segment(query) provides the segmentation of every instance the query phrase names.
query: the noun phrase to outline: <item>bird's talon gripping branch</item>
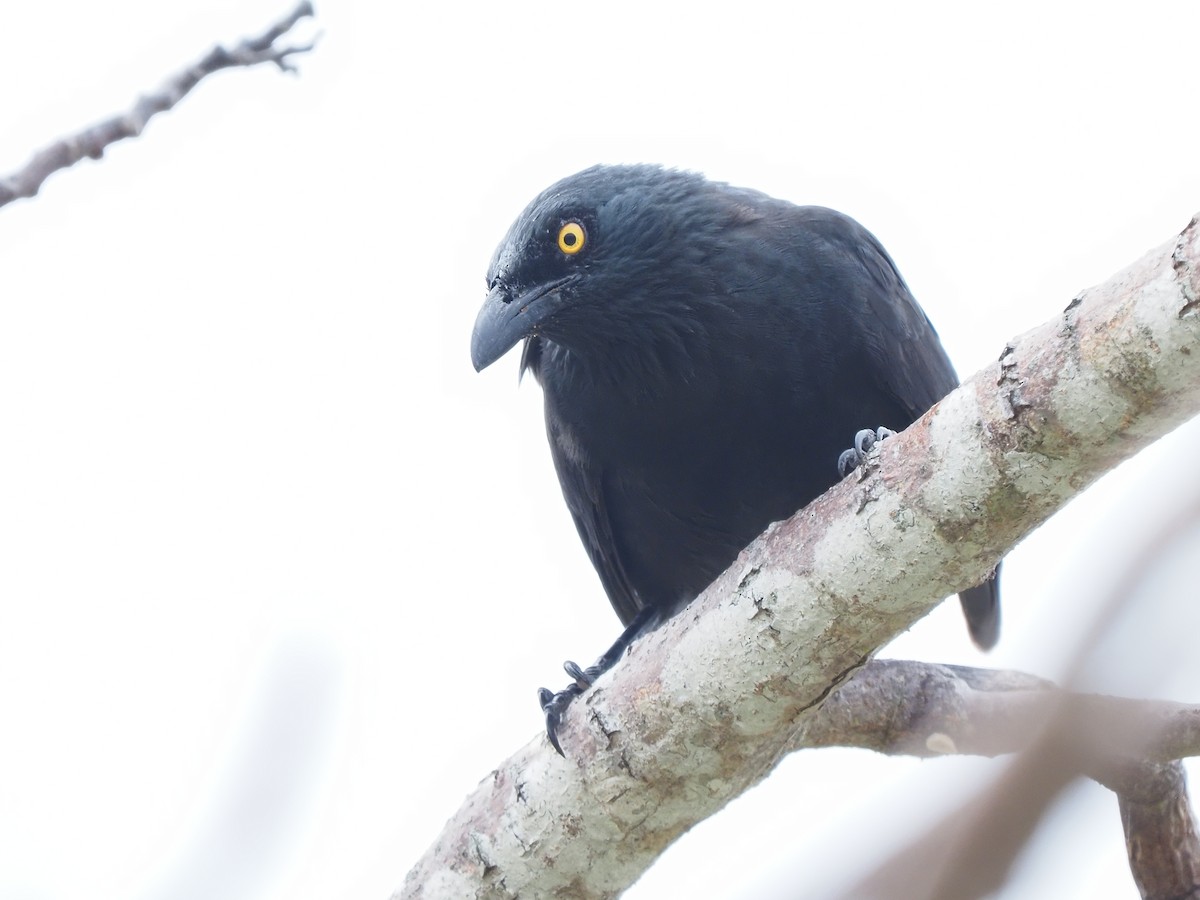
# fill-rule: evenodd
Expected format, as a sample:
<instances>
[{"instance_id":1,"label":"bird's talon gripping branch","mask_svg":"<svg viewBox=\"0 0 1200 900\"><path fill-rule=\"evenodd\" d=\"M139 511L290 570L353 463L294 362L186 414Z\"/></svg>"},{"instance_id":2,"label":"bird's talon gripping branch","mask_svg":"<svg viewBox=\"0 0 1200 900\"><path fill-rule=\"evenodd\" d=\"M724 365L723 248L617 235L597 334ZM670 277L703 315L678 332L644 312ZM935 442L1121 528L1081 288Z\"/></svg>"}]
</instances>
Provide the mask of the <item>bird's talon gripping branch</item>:
<instances>
[{"instance_id":1,"label":"bird's talon gripping branch","mask_svg":"<svg viewBox=\"0 0 1200 900\"><path fill-rule=\"evenodd\" d=\"M874 430L866 429L858 431L854 438L853 447L846 450L841 453L838 460L838 469L840 477L844 478L858 467L865 459L867 454L876 443L890 437L895 436L895 432L883 426Z\"/></svg>"},{"instance_id":2,"label":"bird's talon gripping branch","mask_svg":"<svg viewBox=\"0 0 1200 900\"><path fill-rule=\"evenodd\" d=\"M562 715L573 699L581 694L583 689L576 684L572 684L558 693L554 693L543 687L538 690L539 703L545 716L547 738L559 756L565 756L557 736L557 732L562 722Z\"/></svg>"},{"instance_id":3,"label":"bird's talon gripping branch","mask_svg":"<svg viewBox=\"0 0 1200 900\"><path fill-rule=\"evenodd\" d=\"M839 457L837 465L840 478L844 478L858 466L859 462L858 454L853 447L842 452Z\"/></svg>"},{"instance_id":4,"label":"bird's talon gripping branch","mask_svg":"<svg viewBox=\"0 0 1200 900\"><path fill-rule=\"evenodd\" d=\"M568 676L572 678L576 685L582 690L586 689L591 686L595 676L589 674L592 669L586 670L582 669L578 664L572 661L566 661L563 666Z\"/></svg>"}]
</instances>

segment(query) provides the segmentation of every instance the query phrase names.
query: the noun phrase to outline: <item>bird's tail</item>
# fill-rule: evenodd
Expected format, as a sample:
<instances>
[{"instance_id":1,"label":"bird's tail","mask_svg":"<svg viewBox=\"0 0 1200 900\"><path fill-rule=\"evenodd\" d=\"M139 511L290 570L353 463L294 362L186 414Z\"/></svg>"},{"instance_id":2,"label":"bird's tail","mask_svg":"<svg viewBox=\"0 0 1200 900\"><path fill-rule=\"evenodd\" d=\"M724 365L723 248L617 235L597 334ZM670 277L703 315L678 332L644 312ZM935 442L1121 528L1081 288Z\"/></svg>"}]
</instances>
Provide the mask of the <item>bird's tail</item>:
<instances>
[{"instance_id":1,"label":"bird's tail","mask_svg":"<svg viewBox=\"0 0 1200 900\"><path fill-rule=\"evenodd\" d=\"M1000 611L998 578L999 565L981 585L960 592L959 597L972 641L982 650L991 650L998 641L1000 629Z\"/></svg>"}]
</instances>

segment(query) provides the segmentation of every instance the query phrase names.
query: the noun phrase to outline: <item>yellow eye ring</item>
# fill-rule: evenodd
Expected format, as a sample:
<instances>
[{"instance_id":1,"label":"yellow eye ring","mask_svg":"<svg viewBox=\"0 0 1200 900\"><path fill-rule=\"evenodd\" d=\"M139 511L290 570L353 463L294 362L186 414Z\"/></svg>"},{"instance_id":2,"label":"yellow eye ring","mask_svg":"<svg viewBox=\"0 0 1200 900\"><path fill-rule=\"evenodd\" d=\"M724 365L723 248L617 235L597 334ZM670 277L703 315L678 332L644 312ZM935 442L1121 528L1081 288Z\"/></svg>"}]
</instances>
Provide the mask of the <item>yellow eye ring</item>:
<instances>
[{"instance_id":1,"label":"yellow eye ring","mask_svg":"<svg viewBox=\"0 0 1200 900\"><path fill-rule=\"evenodd\" d=\"M584 248L587 239L585 230L579 222L571 221L562 225L557 235L557 245L561 252L569 256L577 254Z\"/></svg>"}]
</instances>

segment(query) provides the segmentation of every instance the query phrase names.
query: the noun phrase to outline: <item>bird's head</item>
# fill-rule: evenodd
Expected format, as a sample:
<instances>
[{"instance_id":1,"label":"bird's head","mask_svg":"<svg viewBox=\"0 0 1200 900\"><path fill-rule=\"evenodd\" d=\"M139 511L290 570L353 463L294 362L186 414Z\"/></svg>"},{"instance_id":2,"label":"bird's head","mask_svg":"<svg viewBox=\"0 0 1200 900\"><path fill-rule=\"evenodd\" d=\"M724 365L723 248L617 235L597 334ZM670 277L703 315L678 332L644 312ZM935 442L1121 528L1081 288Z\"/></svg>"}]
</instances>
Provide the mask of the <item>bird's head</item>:
<instances>
[{"instance_id":1,"label":"bird's head","mask_svg":"<svg viewBox=\"0 0 1200 900\"><path fill-rule=\"evenodd\" d=\"M699 175L648 166L596 166L562 180L541 193L518 217L497 249L487 273L488 295L475 323L471 348L473 364L478 371L488 366L523 339L541 337L581 355L622 345L655 333L656 322L671 323L671 329L686 326L688 312L679 306L693 302L704 275L703 261L719 227L720 216L712 214L722 206L712 184Z\"/></svg>"}]
</instances>

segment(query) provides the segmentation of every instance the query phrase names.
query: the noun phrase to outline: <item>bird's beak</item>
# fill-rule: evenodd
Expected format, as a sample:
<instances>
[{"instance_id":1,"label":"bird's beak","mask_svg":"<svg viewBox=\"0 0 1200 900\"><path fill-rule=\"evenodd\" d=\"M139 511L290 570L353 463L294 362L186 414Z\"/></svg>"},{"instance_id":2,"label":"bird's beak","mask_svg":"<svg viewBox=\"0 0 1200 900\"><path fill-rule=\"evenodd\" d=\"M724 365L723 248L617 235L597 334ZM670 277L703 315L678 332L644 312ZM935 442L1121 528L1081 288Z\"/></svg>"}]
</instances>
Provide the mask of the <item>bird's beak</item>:
<instances>
[{"instance_id":1,"label":"bird's beak","mask_svg":"<svg viewBox=\"0 0 1200 900\"><path fill-rule=\"evenodd\" d=\"M558 290L568 279L564 279L534 287L514 296L506 286L499 284L490 290L477 317L471 340L471 358L476 371L481 371L501 357L519 341L533 333L558 308L560 297Z\"/></svg>"}]
</instances>

